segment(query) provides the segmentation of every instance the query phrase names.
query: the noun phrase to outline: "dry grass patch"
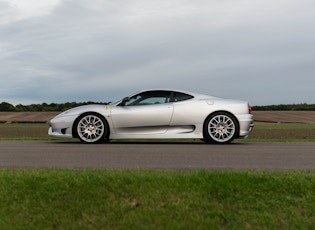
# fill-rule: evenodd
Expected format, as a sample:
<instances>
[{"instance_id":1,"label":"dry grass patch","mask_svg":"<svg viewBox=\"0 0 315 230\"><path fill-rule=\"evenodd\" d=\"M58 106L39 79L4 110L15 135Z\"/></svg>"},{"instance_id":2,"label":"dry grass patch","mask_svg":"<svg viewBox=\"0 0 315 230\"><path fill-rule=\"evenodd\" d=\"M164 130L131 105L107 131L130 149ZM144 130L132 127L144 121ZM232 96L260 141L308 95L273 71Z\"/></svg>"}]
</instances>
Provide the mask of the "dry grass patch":
<instances>
[{"instance_id":1,"label":"dry grass patch","mask_svg":"<svg viewBox=\"0 0 315 230\"><path fill-rule=\"evenodd\" d=\"M282 123L300 123L311 124L315 124L315 111L253 111L254 118L256 122L263 122Z\"/></svg>"},{"instance_id":2,"label":"dry grass patch","mask_svg":"<svg viewBox=\"0 0 315 230\"><path fill-rule=\"evenodd\" d=\"M0 139L40 139L45 138L43 139L48 139L48 134L47 134L49 126L48 124L44 123L0 123Z\"/></svg>"},{"instance_id":3,"label":"dry grass patch","mask_svg":"<svg viewBox=\"0 0 315 230\"><path fill-rule=\"evenodd\" d=\"M315 141L315 124L300 124L292 123L294 124L282 123L262 123L256 122L254 129L247 140L250 141Z\"/></svg>"}]
</instances>

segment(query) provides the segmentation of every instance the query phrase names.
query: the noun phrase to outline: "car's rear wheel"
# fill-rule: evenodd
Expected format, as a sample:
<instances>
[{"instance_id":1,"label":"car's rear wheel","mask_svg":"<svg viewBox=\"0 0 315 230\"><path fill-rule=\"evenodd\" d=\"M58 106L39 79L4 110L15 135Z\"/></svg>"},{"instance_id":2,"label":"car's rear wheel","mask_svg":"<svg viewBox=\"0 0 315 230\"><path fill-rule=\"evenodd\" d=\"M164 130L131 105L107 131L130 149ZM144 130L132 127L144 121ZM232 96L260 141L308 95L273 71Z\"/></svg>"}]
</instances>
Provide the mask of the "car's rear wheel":
<instances>
[{"instance_id":1,"label":"car's rear wheel","mask_svg":"<svg viewBox=\"0 0 315 230\"><path fill-rule=\"evenodd\" d=\"M85 113L78 118L75 124L75 128L77 136L80 140L81 142L86 143L98 143L102 142L106 140L108 131L108 127L105 119L100 115L96 113Z\"/></svg>"},{"instance_id":2,"label":"car's rear wheel","mask_svg":"<svg viewBox=\"0 0 315 230\"><path fill-rule=\"evenodd\" d=\"M204 130L204 141L207 143L218 143L222 144L229 143L234 139L237 134L238 130L239 130L237 121L236 120L231 114L224 112L219 112L214 114L213 114L209 117L207 119L205 123Z\"/></svg>"}]
</instances>

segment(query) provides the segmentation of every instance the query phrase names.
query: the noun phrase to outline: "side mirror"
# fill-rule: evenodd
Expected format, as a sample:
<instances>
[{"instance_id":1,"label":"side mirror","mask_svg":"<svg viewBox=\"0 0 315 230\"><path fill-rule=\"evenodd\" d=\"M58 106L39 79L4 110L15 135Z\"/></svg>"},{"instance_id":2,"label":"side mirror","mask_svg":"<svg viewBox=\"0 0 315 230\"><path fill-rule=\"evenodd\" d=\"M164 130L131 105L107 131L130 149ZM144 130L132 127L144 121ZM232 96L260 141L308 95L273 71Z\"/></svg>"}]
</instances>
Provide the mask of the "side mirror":
<instances>
[{"instance_id":1,"label":"side mirror","mask_svg":"<svg viewBox=\"0 0 315 230\"><path fill-rule=\"evenodd\" d=\"M125 106L125 105L129 100L130 102L130 97L127 97L123 98L123 99L121 103L121 106Z\"/></svg>"}]
</instances>

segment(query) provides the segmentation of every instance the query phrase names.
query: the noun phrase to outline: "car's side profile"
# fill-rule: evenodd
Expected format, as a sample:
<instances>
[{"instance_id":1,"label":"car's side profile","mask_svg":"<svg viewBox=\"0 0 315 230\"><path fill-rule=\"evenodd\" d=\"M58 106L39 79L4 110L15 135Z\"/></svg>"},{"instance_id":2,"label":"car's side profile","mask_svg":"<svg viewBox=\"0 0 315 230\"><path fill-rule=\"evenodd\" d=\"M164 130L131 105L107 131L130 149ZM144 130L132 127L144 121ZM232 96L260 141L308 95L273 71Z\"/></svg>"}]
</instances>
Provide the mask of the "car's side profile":
<instances>
[{"instance_id":1,"label":"car's side profile","mask_svg":"<svg viewBox=\"0 0 315 230\"><path fill-rule=\"evenodd\" d=\"M77 107L61 113L50 121L49 135L59 137L71 137L78 138L84 143L97 143L107 141L113 139L121 139L130 138L134 139L143 138L186 138L201 139L208 143L230 143L234 138L245 137L251 132L253 125L253 118L250 107L247 102L243 101L225 99L199 94L184 91L160 89L158 90L147 90L139 92L109 105L89 105Z\"/></svg>"}]
</instances>

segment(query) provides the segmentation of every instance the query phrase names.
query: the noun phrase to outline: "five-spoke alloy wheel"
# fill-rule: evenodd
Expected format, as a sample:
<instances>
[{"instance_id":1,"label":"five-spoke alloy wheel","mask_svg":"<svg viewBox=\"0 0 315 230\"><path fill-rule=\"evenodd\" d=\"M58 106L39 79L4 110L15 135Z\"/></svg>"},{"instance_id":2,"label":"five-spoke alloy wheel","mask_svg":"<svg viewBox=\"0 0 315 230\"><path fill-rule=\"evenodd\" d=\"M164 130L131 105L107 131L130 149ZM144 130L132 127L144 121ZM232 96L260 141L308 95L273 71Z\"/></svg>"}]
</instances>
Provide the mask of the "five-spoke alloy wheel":
<instances>
[{"instance_id":1,"label":"five-spoke alloy wheel","mask_svg":"<svg viewBox=\"0 0 315 230\"><path fill-rule=\"evenodd\" d=\"M204 139L206 143L230 143L234 138L236 136L239 129L238 124L236 120L233 116L228 113L224 112L219 112L212 115L206 120L204 128Z\"/></svg>"},{"instance_id":2,"label":"five-spoke alloy wheel","mask_svg":"<svg viewBox=\"0 0 315 230\"><path fill-rule=\"evenodd\" d=\"M86 143L98 143L103 141L106 139L108 130L106 121L105 120L102 116L96 113L88 113L81 115L77 120L74 127L76 128L76 132L81 142Z\"/></svg>"}]
</instances>

